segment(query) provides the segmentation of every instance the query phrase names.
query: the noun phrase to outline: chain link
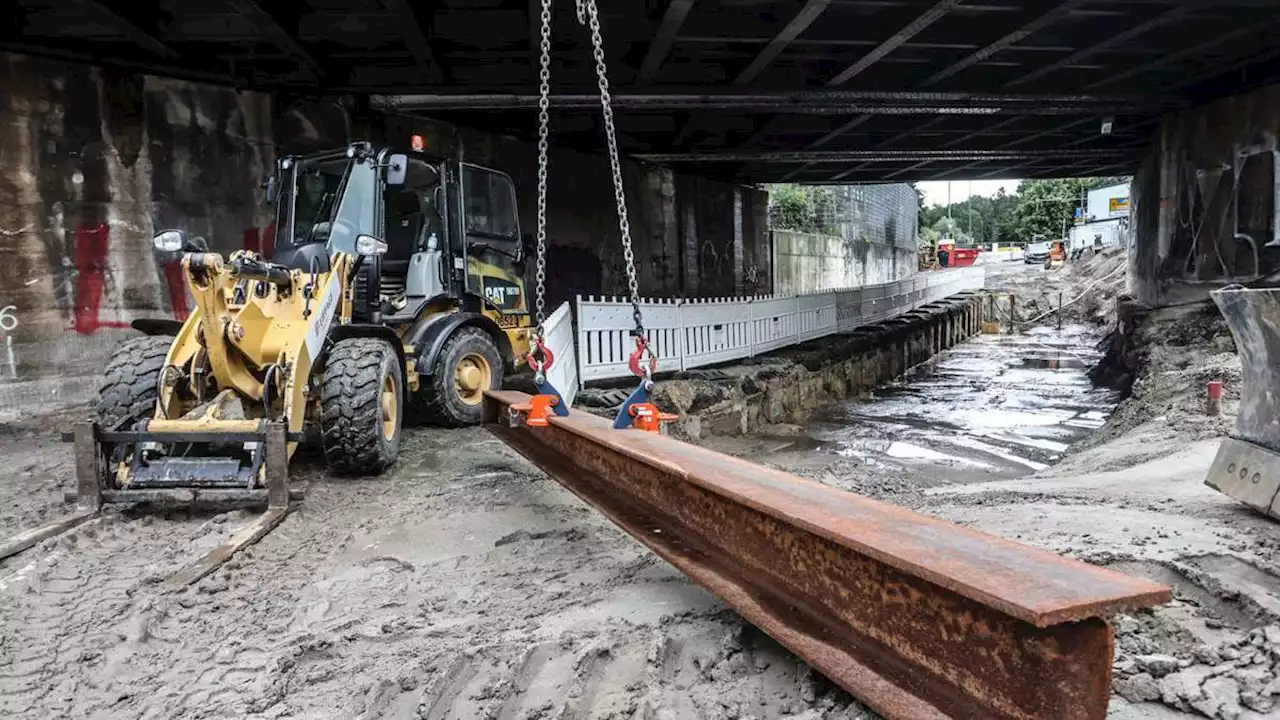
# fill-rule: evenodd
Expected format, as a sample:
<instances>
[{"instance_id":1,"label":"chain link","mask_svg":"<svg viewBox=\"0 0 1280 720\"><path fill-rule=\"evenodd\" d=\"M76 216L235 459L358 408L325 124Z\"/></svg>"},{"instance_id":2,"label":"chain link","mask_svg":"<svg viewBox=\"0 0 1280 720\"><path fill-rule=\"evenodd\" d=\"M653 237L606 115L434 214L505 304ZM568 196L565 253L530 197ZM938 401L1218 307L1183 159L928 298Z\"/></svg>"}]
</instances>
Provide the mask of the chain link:
<instances>
[{"instance_id":1,"label":"chain link","mask_svg":"<svg viewBox=\"0 0 1280 720\"><path fill-rule=\"evenodd\" d=\"M536 256L536 325L535 334L537 338L543 338L545 318L546 242L546 219L548 171L550 68L552 10L552 0L541 0L540 74L538 132L538 166Z\"/></svg>"},{"instance_id":2,"label":"chain link","mask_svg":"<svg viewBox=\"0 0 1280 720\"><path fill-rule=\"evenodd\" d=\"M596 0L577 0L577 13L579 22L589 26L593 48L608 152L611 168L629 292L638 337L644 337L644 330L639 302L638 284L619 155L604 51Z\"/></svg>"}]
</instances>

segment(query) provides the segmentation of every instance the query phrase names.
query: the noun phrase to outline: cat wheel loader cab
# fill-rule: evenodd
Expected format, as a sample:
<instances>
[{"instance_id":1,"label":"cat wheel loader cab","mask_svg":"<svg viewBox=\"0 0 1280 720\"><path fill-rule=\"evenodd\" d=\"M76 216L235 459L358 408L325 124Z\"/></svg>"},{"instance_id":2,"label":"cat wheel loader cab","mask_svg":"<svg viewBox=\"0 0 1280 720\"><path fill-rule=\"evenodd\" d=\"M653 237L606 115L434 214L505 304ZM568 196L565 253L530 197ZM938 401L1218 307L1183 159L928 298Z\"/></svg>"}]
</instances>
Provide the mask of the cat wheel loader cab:
<instances>
[{"instance_id":1,"label":"cat wheel loader cab","mask_svg":"<svg viewBox=\"0 0 1280 720\"><path fill-rule=\"evenodd\" d=\"M483 391L501 388L504 375L519 365L527 353L531 324L523 283L523 252L514 187L509 177L493 170L420 152L403 153L358 143L344 150L282 159L275 183L277 232L274 262L300 271L323 262L335 231L351 232L336 226L338 207L360 208L359 230L384 241L387 253L368 259L352 279L350 326L337 330L380 336L396 343L403 358L408 407L427 422L456 426L479 423Z\"/></svg>"}]
</instances>

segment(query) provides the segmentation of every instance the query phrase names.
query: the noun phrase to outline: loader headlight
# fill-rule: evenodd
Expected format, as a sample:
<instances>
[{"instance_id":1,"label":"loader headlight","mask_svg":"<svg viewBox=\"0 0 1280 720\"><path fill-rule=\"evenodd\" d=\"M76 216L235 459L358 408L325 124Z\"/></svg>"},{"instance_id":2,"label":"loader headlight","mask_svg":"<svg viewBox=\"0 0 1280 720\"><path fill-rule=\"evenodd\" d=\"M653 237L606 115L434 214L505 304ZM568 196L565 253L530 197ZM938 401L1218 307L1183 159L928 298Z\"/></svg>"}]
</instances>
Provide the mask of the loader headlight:
<instances>
[{"instance_id":1,"label":"loader headlight","mask_svg":"<svg viewBox=\"0 0 1280 720\"><path fill-rule=\"evenodd\" d=\"M153 244L156 249L167 252L177 252L182 250L186 242L185 233L179 230L167 230L153 236Z\"/></svg>"},{"instance_id":2,"label":"loader headlight","mask_svg":"<svg viewBox=\"0 0 1280 720\"><path fill-rule=\"evenodd\" d=\"M356 249L359 254L365 256L382 255L386 253L388 249L387 244L373 236L365 235L359 235L356 240Z\"/></svg>"}]
</instances>

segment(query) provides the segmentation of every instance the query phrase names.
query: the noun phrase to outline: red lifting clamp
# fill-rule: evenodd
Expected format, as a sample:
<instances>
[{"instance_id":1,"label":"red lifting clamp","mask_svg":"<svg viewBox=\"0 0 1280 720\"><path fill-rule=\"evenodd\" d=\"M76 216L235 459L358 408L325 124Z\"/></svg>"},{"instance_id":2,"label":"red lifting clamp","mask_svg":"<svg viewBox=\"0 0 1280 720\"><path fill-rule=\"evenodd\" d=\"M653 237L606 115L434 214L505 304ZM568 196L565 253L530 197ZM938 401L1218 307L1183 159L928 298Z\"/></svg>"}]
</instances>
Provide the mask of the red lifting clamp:
<instances>
[{"instance_id":1,"label":"red lifting clamp","mask_svg":"<svg viewBox=\"0 0 1280 720\"><path fill-rule=\"evenodd\" d=\"M544 427L549 425L549 416L553 413L555 408L559 405L560 399L557 395L545 394L531 396L527 404L511 405L510 410L517 413L525 414L525 424L532 427Z\"/></svg>"},{"instance_id":2,"label":"red lifting clamp","mask_svg":"<svg viewBox=\"0 0 1280 720\"><path fill-rule=\"evenodd\" d=\"M661 423L678 419L678 415L661 412L653 403L635 403L628 408L629 412L633 419L633 426L638 429L653 432L661 432Z\"/></svg>"}]
</instances>

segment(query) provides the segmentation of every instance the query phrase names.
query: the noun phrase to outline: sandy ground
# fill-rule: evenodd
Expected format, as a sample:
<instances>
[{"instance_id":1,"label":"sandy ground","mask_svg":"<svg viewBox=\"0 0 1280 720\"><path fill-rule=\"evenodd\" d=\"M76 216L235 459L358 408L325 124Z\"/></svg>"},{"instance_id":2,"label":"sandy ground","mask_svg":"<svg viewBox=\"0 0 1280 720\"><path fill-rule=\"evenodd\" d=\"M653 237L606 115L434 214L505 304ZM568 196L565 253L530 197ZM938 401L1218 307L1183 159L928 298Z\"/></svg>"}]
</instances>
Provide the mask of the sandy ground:
<instances>
[{"instance_id":1,"label":"sandy ground","mask_svg":"<svg viewBox=\"0 0 1280 720\"><path fill-rule=\"evenodd\" d=\"M295 475L308 482L306 502L282 526L221 571L185 591L167 592L159 581L249 521L245 513L155 516L112 515L0 564L0 717L11 718L804 718L808 720L871 717L855 702L482 431L418 428L407 433L400 463L382 479L332 479L312 460L295 464ZM1161 344L1137 391L1087 449L1040 470L964 473L963 482L938 482L938 467L880 474L894 482L867 482L866 468L821 474L825 480L982 529L1172 584L1178 599L1155 611L1119 618L1112 718L1272 717L1280 687L1280 584L1276 577L1280 529L1201 484L1219 436L1230 420L1189 420L1203 363L1225 363L1223 356ZM72 483L71 457L56 433L75 413L0 424L0 454L8 471L0 485L0 536L60 513L60 491ZM726 444L724 448L807 474L826 461L809 428L779 428L775 434ZM1197 346L1194 333L1168 334Z\"/></svg>"},{"instance_id":2,"label":"sandy ground","mask_svg":"<svg viewBox=\"0 0 1280 720\"><path fill-rule=\"evenodd\" d=\"M848 696L761 634L482 431L412 430L395 471L377 480L337 480L304 463L297 472L310 481L306 502L281 527L214 576L183 592L167 593L159 581L248 521L243 513L187 517L111 516L0 564L0 718L188 718L296 717L303 718L856 718L864 715ZM7 534L56 512L55 489L71 476L70 456L45 421L5 427L0 452L14 470L0 497L0 532Z\"/></svg>"}]
</instances>

